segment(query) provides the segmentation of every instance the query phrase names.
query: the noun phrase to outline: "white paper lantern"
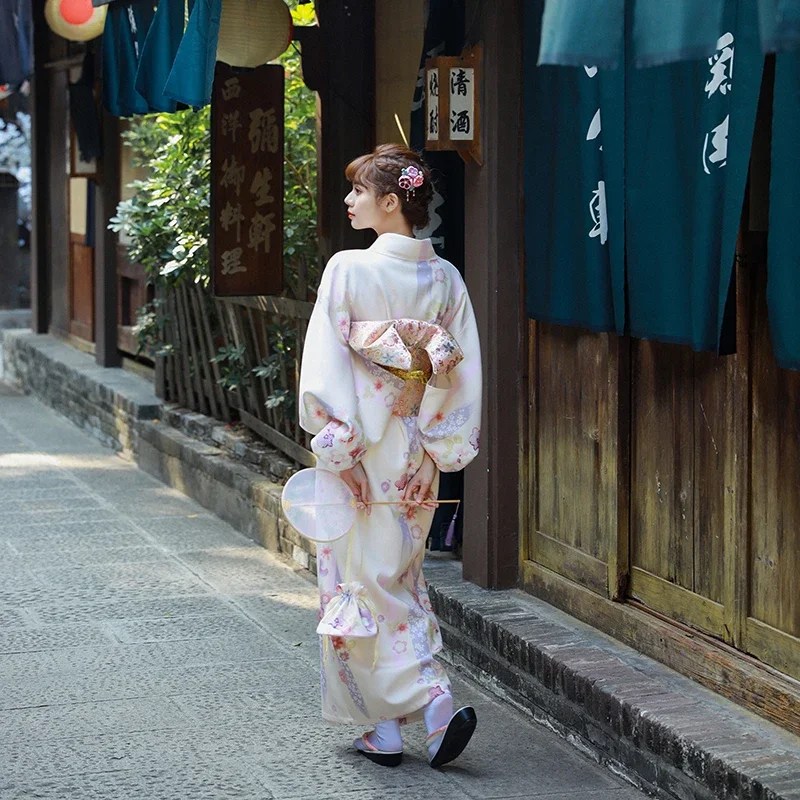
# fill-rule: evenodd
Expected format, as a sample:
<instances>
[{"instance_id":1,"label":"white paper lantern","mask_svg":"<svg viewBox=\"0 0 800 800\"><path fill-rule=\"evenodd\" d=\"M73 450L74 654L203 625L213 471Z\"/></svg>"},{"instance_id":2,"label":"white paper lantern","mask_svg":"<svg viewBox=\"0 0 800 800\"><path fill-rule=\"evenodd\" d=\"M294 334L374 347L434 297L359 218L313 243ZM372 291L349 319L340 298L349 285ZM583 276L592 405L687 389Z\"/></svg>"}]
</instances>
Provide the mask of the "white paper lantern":
<instances>
[{"instance_id":1,"label":"white paper lantern","mask_svg":"<svg viewBox=\"0 0 800 800\"><path fill-rule=\"evenodd\" d=\"M96 38L102 34L105 26L107 11L107 5L97 8L93 7L92 0L47 0L45 7L45 18L49 26L55 33L64 38L73 41L86 41Z\"/></svg>"},{"instance_id":2,"label":"white paper lantern","mask_svg":"<svg viewBox=\"0 0 800 800\"><path fill-rule=\"evenodd\" d=\"M284 0L222 0L222 7L216 60L238 67L254 68L273 60L282 54L288 47L292 40L293 27L291 13Z\"/></svg>"}]
</instances>

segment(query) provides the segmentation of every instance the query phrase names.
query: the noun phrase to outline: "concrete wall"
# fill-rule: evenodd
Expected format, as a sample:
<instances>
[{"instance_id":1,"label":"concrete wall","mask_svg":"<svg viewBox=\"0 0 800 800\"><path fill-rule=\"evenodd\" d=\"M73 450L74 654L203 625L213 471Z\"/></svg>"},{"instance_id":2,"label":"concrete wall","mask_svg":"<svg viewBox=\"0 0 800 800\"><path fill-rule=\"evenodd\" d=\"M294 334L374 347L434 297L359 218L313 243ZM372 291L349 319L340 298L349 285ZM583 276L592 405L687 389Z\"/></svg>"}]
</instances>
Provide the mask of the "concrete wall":
<instances>
[{"instance_id":1,"label":"concrete wall","mask_svg":"<svg viewBox=\"0 0 800 800\"><path fill-rule=\"evenodd\" d=\"M410 107L418 74L426 17L426 0L376 0L376 143L403 142L394 117L395 113L399 116L406 135L409 139Z\"/></svg>"}]
</instances>

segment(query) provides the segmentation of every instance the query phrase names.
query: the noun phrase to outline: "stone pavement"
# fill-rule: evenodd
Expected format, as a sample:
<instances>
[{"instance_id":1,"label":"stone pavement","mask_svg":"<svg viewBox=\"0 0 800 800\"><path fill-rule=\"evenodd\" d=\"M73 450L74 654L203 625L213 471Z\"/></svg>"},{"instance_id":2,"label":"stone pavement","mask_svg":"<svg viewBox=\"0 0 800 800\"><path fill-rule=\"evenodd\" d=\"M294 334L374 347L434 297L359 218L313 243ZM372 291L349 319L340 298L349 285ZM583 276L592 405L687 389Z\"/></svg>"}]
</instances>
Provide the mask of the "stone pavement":
<instances>
[{"instance_id":1,"label":"stone pavement","mask_svg":"<svg viewBox=\"0 0 800 800\"><path fill-rule=\"evenodd\" d=\"M644 796L558 738L459 675L454 682L458 701L476 706L480 724L470 747L458 761L437 773L426 766L420 725L406 730L406 759L398 770L383 769L356 755L348 745L361 730L326 726L319 717L315 589L308 581L193 502L136 469L42 405L0 385L0 799L235 800L327 800L413 800L417 798L547 798L553 800L633 800Z\"/></svg>"}]
</instances>

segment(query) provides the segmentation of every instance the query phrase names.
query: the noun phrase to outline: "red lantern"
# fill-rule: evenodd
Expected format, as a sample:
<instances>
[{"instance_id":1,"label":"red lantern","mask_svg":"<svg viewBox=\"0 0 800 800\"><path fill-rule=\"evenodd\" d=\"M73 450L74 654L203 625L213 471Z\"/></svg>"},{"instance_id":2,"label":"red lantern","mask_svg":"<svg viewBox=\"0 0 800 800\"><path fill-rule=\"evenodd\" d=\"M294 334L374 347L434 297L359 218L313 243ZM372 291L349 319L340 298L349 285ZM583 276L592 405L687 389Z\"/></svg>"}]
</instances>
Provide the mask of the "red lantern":
<instances>
[{"instance_id":1,"label":"red lantern","mask_svg":"<svg viewBox=\"0 0 800 800\"><path fill-rule=\"evenodd\" d=\"M92 0L47 0L45 7L45 18L50 28L58 35L72 41L88 41L101 35L104 29L107 11L107 6L96 8L92 5Z\"/></svg>"}]
</instances>

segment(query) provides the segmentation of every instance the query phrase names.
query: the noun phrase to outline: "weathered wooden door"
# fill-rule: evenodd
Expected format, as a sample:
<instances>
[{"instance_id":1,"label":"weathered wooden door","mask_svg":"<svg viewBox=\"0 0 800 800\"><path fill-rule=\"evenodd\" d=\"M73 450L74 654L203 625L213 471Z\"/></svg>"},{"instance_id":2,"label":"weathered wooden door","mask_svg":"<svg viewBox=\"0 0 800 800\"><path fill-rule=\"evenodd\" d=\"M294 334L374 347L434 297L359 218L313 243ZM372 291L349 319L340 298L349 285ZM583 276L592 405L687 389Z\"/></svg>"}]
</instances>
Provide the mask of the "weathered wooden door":
<instances>
[{"instance_id":1,"label":"weathered wooden door","mask_svg":"<svg viewBox=\"0 0 800 800\"><path fill-rule=\"evenodd\" d=\"M590 333L576 329L530 322L529 390L530 394L528 487L524 495L528 500L528 539L523 545L523 581L531 578L534 563L602 596L619 597L627 574L627 469L625 461L628 436L626 378L628 365L627 342L611 335Z\"/></svg>"},{"instance_id":2,"label":"weathered wooden door","mask_svg":"<svg viewBox=\"0 0 800 800\"><path fill-rule=\"evenodd\" d=\"M777 368L772 353L766 303L766 266L763 252L737 264L737 355L721 357L673 345L624 339L531 322L527 539L522 546L522 583L546 587L543 593L568 609L580 603L581 592L627 601L722 640L795 678L800 678L800 481L800 374Z\"/></svg>"}]
</instances>

